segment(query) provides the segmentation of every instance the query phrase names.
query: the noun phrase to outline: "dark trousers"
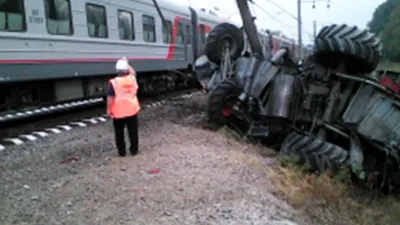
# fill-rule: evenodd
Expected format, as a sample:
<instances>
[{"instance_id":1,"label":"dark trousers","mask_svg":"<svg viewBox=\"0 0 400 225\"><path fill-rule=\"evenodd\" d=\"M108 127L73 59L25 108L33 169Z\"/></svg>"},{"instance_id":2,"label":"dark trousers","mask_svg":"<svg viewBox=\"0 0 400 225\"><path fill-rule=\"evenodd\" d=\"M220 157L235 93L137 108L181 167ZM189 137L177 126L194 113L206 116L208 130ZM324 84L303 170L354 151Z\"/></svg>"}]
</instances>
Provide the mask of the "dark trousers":
<instances>
[{"instance_id":1,"label":"dark trousers","mask_svg":"<svg viewBox=\"0 0 400 225\"><path fill-rule=\"evenodd\" d=\"M124 133L125 125L127 128L131 146L130 147L130 151L132 155L136 155L138 152L138 138L139 140L138 131L138 120L137 115L134 116L117 119L113 119L113 123L115 136L115 141L118 152L120 156L125 156L126 154L126 147L125 142Z\"/></svg>"}]
</instances>

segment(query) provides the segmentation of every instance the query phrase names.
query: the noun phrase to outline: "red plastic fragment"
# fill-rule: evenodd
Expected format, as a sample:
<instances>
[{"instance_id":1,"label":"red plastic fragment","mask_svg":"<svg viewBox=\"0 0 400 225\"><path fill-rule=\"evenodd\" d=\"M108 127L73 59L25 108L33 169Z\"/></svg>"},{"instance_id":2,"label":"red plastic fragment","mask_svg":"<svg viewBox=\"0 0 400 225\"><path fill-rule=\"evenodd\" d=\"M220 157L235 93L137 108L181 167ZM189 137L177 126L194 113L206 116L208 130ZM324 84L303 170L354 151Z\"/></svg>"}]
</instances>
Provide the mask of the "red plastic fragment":
<instances>
[{"instance_id":1,"label":"red plastic fragment","mask_svg":"<svg viewBox=\"0 0 400 225\"><path fill-rule=\"evenodd\" d=\"M230 108L226 108L222 110L222 112L223 116L228 117L232 115L232 109Z\"/></svg>"},{"instance_id":2,"label":"red plastic fragment","mask_svg":"<svg viewBox=\"0 0 400 225\"><path fill-rule=\"evenodd\" d=\"M147 171L147 173L152 174L156 174L160 172L160 168L155 168L157 169L152 169Z\"/></svg>"},{"instance_id":3,"label":"red plastic fragment","mask_svg":"<svg viewBox=\"0 0 400 225\"><path fill-rule=\"evenodd\" d=\"M65 163L69 163L73 161L78 161L80 158L79 154L78 156L76 156L64 159L60 161L61 164Z\"/></svg>"},{"instance_id":4,"label":"red plastic fragment","mask_svg":"<svg viewBox=\"0 0 400 225\"><path fill-rule=\"evenodd\" d=\"M393 91L397 93L400 93L400 85L398 84L389 77L387 76L385 76L379 79L380 84L387 88L392 90Z\"/></svg>"}]
</instances>

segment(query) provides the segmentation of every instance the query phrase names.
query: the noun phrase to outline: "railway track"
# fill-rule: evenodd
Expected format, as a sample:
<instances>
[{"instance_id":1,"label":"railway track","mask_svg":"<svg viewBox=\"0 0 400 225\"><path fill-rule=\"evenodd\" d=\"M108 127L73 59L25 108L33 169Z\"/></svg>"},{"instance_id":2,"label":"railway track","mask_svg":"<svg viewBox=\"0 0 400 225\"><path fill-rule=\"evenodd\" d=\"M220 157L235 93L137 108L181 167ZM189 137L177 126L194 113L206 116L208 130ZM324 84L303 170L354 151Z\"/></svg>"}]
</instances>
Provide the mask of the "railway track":
<instances>
[{"instance_id":1,"label":"railway track","mask_svg":"<svg viewBox=\"0 0 400 225\"><path fill-rule=\"evenodd\" d=\"M108 117L105 113L105 105L103 100L101 101L92 101L92 104L86 105L85 109L81 105L81 110L71 110L74 109L78 109L80 108L71 108L58 111L65 113L51 114L53 116L44 117L37 121L29 121L5 128L0 131L0 151L5 151L9 146L21 145L27 142L36 141L52 135L55 135L78 128L86 127L90 125L102 123L108 121ZM141 99L142 111L151 108L159 107L166 104L172 104L175 102L190 98L195 95L204 93L201 91L190 89L186 89L165 94L158 96L149 97ZM45 116L46 114L41 115Z\"/></svg>"},{"instance_id":2,"label":"railway track","mask_svg":"<svg viewBox=\"0 0 400 225\"><path fill-rule=\"evenodd\" d=\"M46 106L41 107L32 109L27 109L19 111L11 112L0 114L0 124L5 124L6 126L10 124L16 123L21 120L32 119L36 117L44 116L52 114L57 113L74 110L77 110L89 107L98 105L105 102L103 98L99 97L100 98L92 98L84 100L75 101Z\"/></svg>"}]
</instances>

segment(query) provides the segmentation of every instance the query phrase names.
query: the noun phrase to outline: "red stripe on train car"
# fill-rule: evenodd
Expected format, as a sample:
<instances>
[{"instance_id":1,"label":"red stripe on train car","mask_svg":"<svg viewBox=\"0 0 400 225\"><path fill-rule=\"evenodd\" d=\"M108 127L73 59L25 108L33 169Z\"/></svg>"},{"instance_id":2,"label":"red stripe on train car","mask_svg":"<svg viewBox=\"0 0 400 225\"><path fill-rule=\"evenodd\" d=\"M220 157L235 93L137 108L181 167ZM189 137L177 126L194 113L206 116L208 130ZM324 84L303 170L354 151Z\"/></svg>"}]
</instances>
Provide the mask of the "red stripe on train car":
<instances>
[{"instance_id":1,"label":"red stripe on train car","mask_svg":"<svg viewBox=\"0 0 400 225\"><path fill-rule=\"evenodd\" d=\"M109 62L116 61L121 58L119 57L114 57L116 58L108 57L104 57L100 58L71 58L51 59L47 59L27 60L0 60L0 64L36 64L57 63L86 63L90 62L94 63L99 62ZM144 60L165 60L165 58L155 58L157 57L151 58L132 58L128 57L128 59L133 61Z\"/></svg>"},{"instance_id":2,"label":"red stripe on train car","mask_svg":"<svg viewBox=\"0 0 400 225\"><path fill-rule=\"evenodd\" d=\"M171 42L172 42L169 46L168 54L167 56L167 60L172 60L175 54L175 45L178 34L178 27L179 23L182 18L180 16L176 16L174 19L174 21L172 29L172 38Z\"/></svg>"},{"instance_id":3,"label":"red stripe on train car","mask_svg":"<svg viewBox=\"0 0 400 225\"><path fill-rule=\"evenodd\" d=\"M190 21L191 20L187 18L183 18L179 16L174 17L174 21L172 31L172 43L170 44L168 53L167 60L172 60L175 54L175 44L177 40L178 34L179 21L184 20ZM210 26L206 25L205 26L205 32L208 33L210 32L212 28ZM197 30L200 30L200 25L197 25Z\"/></svg>"},{"instance_id":4,"label":"red stripe on train car","mask_svg":"<svg viewBox=\"0 0 400 225\"><path fill-rule=\"evenodd\" d=\"M57 63L76 63L99 62L110 62L115 61L119 59L119 57L102 57L100 58L97 57L93 58L72 58L50 59L40 59L34 60L26 59L0 60L0 64L36 64ZM128 57L128 59L133 61L148 60L173 60L175 53L175 44L177 40L178 34L178 29L179 23L182 19L189 20L188 18L183 18L179 16L175 16L172 31L172 40L168 48L168 53L166 57ZM210 32L212 28L205 24L205 32L208 33ZM201 27L198 25L198 29Z\"/></svg>"}]
</instances>

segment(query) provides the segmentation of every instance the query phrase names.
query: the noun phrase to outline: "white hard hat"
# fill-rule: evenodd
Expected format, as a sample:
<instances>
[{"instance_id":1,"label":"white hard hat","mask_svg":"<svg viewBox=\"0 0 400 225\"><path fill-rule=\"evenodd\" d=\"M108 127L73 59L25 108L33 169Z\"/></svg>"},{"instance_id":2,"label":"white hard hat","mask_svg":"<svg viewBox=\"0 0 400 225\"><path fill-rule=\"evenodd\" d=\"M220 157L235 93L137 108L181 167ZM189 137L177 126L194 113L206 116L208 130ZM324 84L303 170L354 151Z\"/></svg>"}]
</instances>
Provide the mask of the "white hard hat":
<instances>
[{"instance_id":1,"label":"white hard hat","mask_svg":"<svg viewBox=\"0 0 400 225\"><path fill-rule=\"evenodd\" d=\"M127 61L128 60L122 59L121 59L117 61L116 66L116 71L119 72L125 72L129 70L129 65Z\"/></svg>"}]
</instances>

